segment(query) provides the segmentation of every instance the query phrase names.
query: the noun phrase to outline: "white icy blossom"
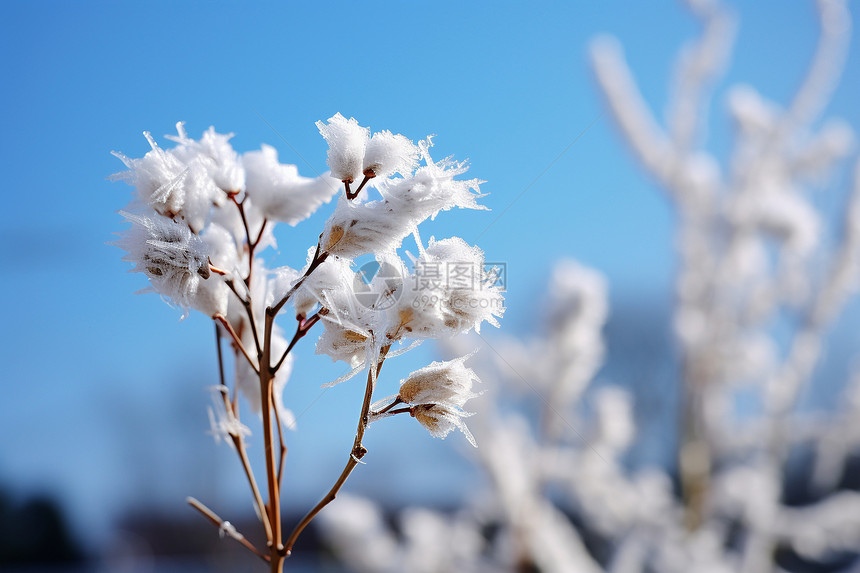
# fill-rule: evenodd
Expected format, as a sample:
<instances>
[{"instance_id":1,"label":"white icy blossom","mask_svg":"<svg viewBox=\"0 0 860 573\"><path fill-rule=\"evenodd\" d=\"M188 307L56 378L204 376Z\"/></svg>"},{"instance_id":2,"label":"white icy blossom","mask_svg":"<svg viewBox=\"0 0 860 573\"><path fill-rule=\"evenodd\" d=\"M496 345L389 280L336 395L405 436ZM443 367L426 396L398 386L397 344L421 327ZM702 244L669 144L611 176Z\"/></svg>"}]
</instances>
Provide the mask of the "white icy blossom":
<instances>
[{"instance_id":1,"label":"white icy blossom","mask_svg":"<svg viewBox=\"0 0 860 573\"><path fill-rule=\"evenodd\" d=\"M419 154L424 164L409 177L385 180L377 185L384 197L395 203L395 211L411 218L416 225L427 218L435 218L438 213L455 207L482 210L488 209L477 203L477 199L481 198L480 185L483 181L477 179L463 180L454 178L468 172L468 164L464 162L455 162L449 157L436 162L432 158L428 149L433 146L431 137L418 143Z\"/></svg>"},{"instance_id":2,"label":"white icy blossom","mask_svg":"<svg viewBox=\"0 0 860 573\"><path fill-rule=\"evenodd\" d=\"M241 263L241 259L235 240L229 231L223 227L213 222L206 227L200 236L206 244L208 248L210 263L215 267L226 272L231 273L240 267Z\"/></svg>"},{"instance_id":3,"label":"white icy blossom","mask_svg":"<svg viewBox=\"0 0 860 573\"><path fill-rule=\"evenodd\" d=\"M505 309L502 287L496 284L497 278L495 271L488 272L485 268L484 254L479 248L471 246L461 239L455 237L437 241L433 239L415 262L414 272L407 280L408 286L398 303L402 313L407 318L405 327L412 337L432 338L466 332L474 328L479 333L481 324L486 321L497 327Z\"/></svg>"},{"instance_id":4,"label":"white icy blossom","mask_svg":"<svg viewBox=\"0 0 860 573\"><path fill-rule=\"evenodd\" d=\"M394 258L382 259L378 271L369 283L361 273L354 273L341 263L339 272L335 266L335 274L331 277L340 282L339 286L321 291L320 304L327 311L323 317L324 331L319 340L316 349L317 354L326 354L336 361L341 360L355 367L363 363L367 364L374 353L378 352L383 340L392 343L403 335L396 316L392 311L402 288Z\"/></svg>"},{"instance_id":5,"label":"white icy blossom","mask_svg":"<svg viewBox=\"0 0 860 573\"><path fill-rule=\"evenodd\" d=\"M465 361L475 353L467 355L450 361L433 362L429 365L411 373L407 378L401 381L398 397L402 402L412 404L443 404L462 408L466 401L478 395L472 391L472 383L480 380L472 369L465 366Z\"/></svg>"},{"instance_id":6,"label":"white icy blossom","mask_svg":"<svg viewBox=\"0 0 860 573\"><path fill-rule=\"evenodd\" d=\"M326 225L321 244L324 252L346 259L353 259L369 253L392 252L400 247L404 238L413 232L417 224L407 213L399 212L396 205L386 200L381 200L359 203L341 198Z\"/></svg>"},{"instance_id":7,"label":"white icy blossom","mask_svg":"<svg viewBox=\"0 0 860 573\"><path fill-rule=\"evenodd\" d=\"M487 209L476 202L480 197L480 179L460 180L454 178L468 171L466 163L456 163L447 158L435 163L429 154L430 139L419 143L418 149L425 164L408 177L380 181L377 185L383 199L362 203L342 199L329 219L323 234L321 246L325 252L345 258L352 259L368 253L388 253L399 248L404 238L415 231L420 223L429 218L434 218L439 212L457 207L481 210Z\"/></svg>"},{"instance_id":8,"label":"white icy blossom","mask_svg":"<svg viewBox=\"0 0 860 573\"><path fill-rule=\"evenodd\" d=\"M338 181L327 174L314 178L300 176L295 165L278 163L277 151L272 146L262 145L261 150L244 153L242 160L246 173L246 193L269 220L281 221L294 226L311 215L321 205L330 201L331 197L338 191L339 185Z\"/></svg>"},{"instance_id":9,"label":"white icy blossom","mask_svg":"<svg viewBox=\"0 0 860 573\"><path fill-rule=\"evenodd\" d=\"M195 233L201 231L207 220L211 206L224 194L215 184L200 156L193 154L181 158L172 150L163 150L156 143L149 132L143 132L152 149L143 158L137 159L130 158L119 152L113 152L130 170L112 175L111 180L123 180L135 187L139 198L159 213L170 218L185 221Z\"/></svg>"},{"instance_id":10,"label":"white icy blossom","mask_svg":"<svg viewBox=\"0 0 860 573\"><path fill-rule=\"evenodd\" d=\"M165 137L180 144L170 151L184 163L189 164L195 161L200 162L217 187L226 193L238 193L245 187L245 173L238 155L229 142L235 134L218 134L212 126L197 140L189 138L184 128L184 122L178 122L176 126L178 135Z\"/></svg>"},{"instance_id":11,"label":"white icy blossom","mask_svg":"<svg viewBox=\"0 0 860 573\"><path fill-rule=\"evenodd\" d=\"M459 429L473 446L477 448L477 443L462 418L474 415L458 408L447 404L423 404L412 407L411 415L430 432L431 436L444 439L453 429Z\"/></svg>"},{"instance_id":12,"label":"white icy blossom","mask_svg":"<svg viewBox=\"0 0 860 573\"><path fill-rule=\"evenodd\" d=\"M316 122L317 127L329 145L327 162L331 170L331 176L341 181L351 182L361 178L363 160L370 135L368 129L359 125L354 118L347 119L338 112L325 123L321 121Z\"/></svg>"},{"instance_id":13,"label":"white icy blossom","mask_svg":"<svg viewBox=\"0 0 860 573\"><path fill-rule=\"evenodd\" d=\"M329 256L303 281L301 285L292 296L291 300L297 316L307 316L316 305L326 308L333 305L332 301L336 301L346 289L350 288L355 279L355 275L350 266L350 261L334 256ZM314 249L310 249L307 265L302 274L306 271L313 257ZM288 288L281 288L283 293L280 298L287 293ZM292 287L294 282L288 286Z\"/></svg>"},{"instance_id":14,"label":"white icy blossom","mask_svg":"<svg viewBox=\"0 0 860 573\"><path fill-rule=\"evenodd\" d=\"M136 265L130 272L142 272L149 278L152 289L185 309L193 308L211 316L227 312L227 287L219 277L210 273L207 245L200 237L192 233L187 226L157 214L140 215L119 211L133 226L119 233L120 239L113 244L127 251L123 259Z\"/></svg>"},{"instance_id":15,"label":"white icy blossom","mask_svg":"<svg viewBox=\"0 0 860 573\"><path fill-rule=\"evenodd\" d=\"M363 163L363 173L368 176L385 177L398 172L403 178L411 175L418 162L418 148L405 136L385 130L374 134L367 145Z\"/></svg>"}]
</instances>

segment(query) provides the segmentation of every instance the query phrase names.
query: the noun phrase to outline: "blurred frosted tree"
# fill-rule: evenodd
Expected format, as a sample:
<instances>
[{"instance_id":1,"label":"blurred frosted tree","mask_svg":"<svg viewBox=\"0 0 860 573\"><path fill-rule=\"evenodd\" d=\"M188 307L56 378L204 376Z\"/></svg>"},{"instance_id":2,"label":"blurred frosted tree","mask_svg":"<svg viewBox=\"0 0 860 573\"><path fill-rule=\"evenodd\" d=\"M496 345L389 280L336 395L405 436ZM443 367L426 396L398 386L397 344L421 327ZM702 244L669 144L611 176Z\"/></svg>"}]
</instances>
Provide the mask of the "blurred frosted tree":
<instances>
[{"instance_id":1,"label":"blurred frosted tree","mask_svg":"<svg viewBox=\"0 0 860 573\"><path fill-rule=\"evenodd\" d=\"M484 355L481 378L505 381L481 401L483 411L473 429L480 446L474 457L493 486L454 516L415 508L400 516L401 540L381 520L357 522L356 511L368 512L367 502L354 499L340 505L325 521L332 543L363 571L531 571L584 573L832 571L853 567L860 552L860 493L842 486L846 464L860 444L860 375L844 382L844 394L836 411L810 412L797 408L798 397L810 384L831 327L856 289L860 262L860 163L856 163L840 221L832 221L811 194L835 179L853 151L854 133L843 121L821 119L841 75L850 35L850 15L844 0L817 1L821 36L800 87L786 106L769 101L750 85L731 88L727 104L737 135L724 163L704 147L710 91L730 58L735 22L732 13L716 0L686 0L685 5L701 24L701 34L679 52L665 121L661 124L644 102L617 39L599 38L589 51L598 86L621 134L649 175L665 190L677 213L677 273L674 324L682 393L676 468L629 469L621 462L636 434L631 394L619 387L601 387L594 392L593 408L584 408L583 395L604 360L602 330L608 311L605 279L572 261L558 263L549 285L543 329L528 339L496 341L497 357ZM789 454L811 450L814 501L801 507L785 503ZM539 390L541 417L528 416L529 406L510 397L526 385Z\"/></svg>"}]
</instances>

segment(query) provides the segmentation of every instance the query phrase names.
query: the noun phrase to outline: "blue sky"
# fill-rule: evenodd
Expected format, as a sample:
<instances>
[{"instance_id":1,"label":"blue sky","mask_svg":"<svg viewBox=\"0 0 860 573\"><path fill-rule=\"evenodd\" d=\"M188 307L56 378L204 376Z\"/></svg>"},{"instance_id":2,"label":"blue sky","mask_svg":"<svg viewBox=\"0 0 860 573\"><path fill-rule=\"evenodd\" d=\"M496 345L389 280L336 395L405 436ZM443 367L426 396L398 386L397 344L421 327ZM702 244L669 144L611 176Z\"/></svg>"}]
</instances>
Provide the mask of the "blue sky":
<instances>
[{"instance_id":1,"label":"blue sky","mask_svg":"<svg viewBox=\"0 0 860 573\"><path fill-rule=\"evenodd\" d=\"M249 507L230 453L206 436L205 389L215 377L211 324L197 315L179 324L179 314L153 295L133 296L145 284L141 275L127 274L119 249L105 244L121 226L120 210L130 197L130 187L104 179L123 167L110 150L140 157L148 147L140 132L150 129L160 141L182 119L193 137L212 125L222 132L235 132L234 145L241 152L269 143L306 175L325 171L325 144L313 124L339 111L374 129L389 129L416 139L435 132L436 155L471 159L471 175L485 180L487 212L445 213L423 231L424 237L458 235L508 266L508 312L502 328L510 334L522 330L536 309L549 267L559 257L572 256L607 273L615 297L666 304L673 275L672 217L669 205L633 162L603 111L585 59L588 41L601 32L619 36L648 103L662 115L674 57L682 42L696 32L695 22L675 1L614 1L594 2L239 3L235 2L5 2L0 6L1 158L5 178L0 259L7 275L0 288L6 302L3 336L5 414L0 418L0 485L20 495L41 490L60 497L91 543L108 538L114 514L127 505L176 507L190 493L244 511ZM780 103L795 90L814 47L817 33L812 2L769 1L739 4L740 27L732 65L714 97L711 146L718 154L730 144L722 97L728 84L745 81ZM297 369L286 398L301 415L299 431L292 436L290 460L298 469L289 488L301 507L321 493L318 480L334 476L351 441L359 384L321 392L318 386L341 372L307 345L297 353ZM383 471L401 469L418 491L434 489L401 451L418 447L431 465L466 443L458 435L439 443L406 422L370 445L378 444L377 468L355 477L357 489L384 491ZM306 223L279 233L280 253L269 252L269 261L299 266L328 214L325 208ZM855 43L830 112L860 127L860 42ZM391 370L389 384L433 355L424 349ZM429 475L457 479L456 467L439 464Z\"/></svg>"}]
</instances>

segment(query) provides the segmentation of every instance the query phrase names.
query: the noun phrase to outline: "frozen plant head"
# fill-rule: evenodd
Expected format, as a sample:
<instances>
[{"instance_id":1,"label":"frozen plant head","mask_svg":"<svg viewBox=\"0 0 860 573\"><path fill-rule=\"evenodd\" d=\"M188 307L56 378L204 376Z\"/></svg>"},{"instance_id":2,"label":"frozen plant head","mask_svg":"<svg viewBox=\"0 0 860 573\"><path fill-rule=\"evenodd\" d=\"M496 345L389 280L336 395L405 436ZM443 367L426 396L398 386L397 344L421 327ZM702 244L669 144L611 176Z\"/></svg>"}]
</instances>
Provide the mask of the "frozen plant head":
<instances>
[{"instance_id":1,"label":"frozen plant head","mask_svg":"<svg viewBox=\"0 0 860 573\"><path fill-rule=\"evenodd\" d=\"M338 189L338 182L327 174L314 178L299 176L297 166L279 163L276 149L267 145L262 145L261 150L245 153L242 160L246 172L247 186L246 193L269 220L282 221L294 226L311 215L321 204L329 202Z\"/></svg>"},{"instance_id":2,"label":"frozen plant head","mask_svg":"<svg viewBox=\"0 0 860 573\"><path fill-rule=\"evenodd\" d=\"M180 221L184 221L195 233L200 231L205 225L211 206L222 198L223 193L217 186L207 168L207 157L185 145L176 150L164 150L159 147L149 132L143 132L152 149L142 158L136 159L130 158L119 152L113 152L130 170L115 174L110 179L125 181L134 187L140 200L150 206L163 216Z\"/></svg>"},{"instance_id":3,"label":"frozen plant head","mask_svg":"<svg viewBox=\"0 0 860 573\"><path fill-rule=\"evenodd\" d=\"M329 146L327 162L331 170L332 176L341 181L351 183L360 178L364 156L370 134L368 129L359 125L354 118L347 119L338 112L326 122L317 121L316 126L325 139Z\"/></svg>"},{"instance_id":4,"label":"frozen plant head","mask_svg":"<svg viewBox=\"0 0 860 573\"><path fill-rule=\"evenodd\" d=\"M368 143L363 163L364 167L363 174L367 177L385 177L397 173L404 177L411 175L418 162L418 148L405 136L385 130L374 134Z\"/></svg>"},{"instance_id":5,"label":"frozen plant head","mask_svg":"<svg viewBox=\"0 0 860 573\"><path fill-rule=\"evenodd\" d=\"M120 239L113 244L127 251L127 255L122 259L136 264L131 272L143 272L149 279L152 289L185 309L194 308L211 316L225 312L227 303L226 288L217 276L213 276L209 266L207 245L200 237L190 231L188 226L154 213L147 215L137 215L122 211L119 212L131 223L131 227L120 233Z\"/></svg>"},{"instance_id":6,"label":"frozen plant head","mask_svg":"<svg viewBox=\"0 0 860 573\"><path fill-rule=\"evenodd\" d=\"M450 361L434 362L410 374L401 384L398 398L403 402L413 404L448 404L458 407L462 407L468 399L480 395L472 391L472 383L480 380L472 369L465 366L464 362L475 353L467 355Z\"/></svg>"},{"instance_id":7,"label":"frozen plant head","mask_svg":"<svg viewBox=\"0 0 860 573\"><path fill-rule=\"evenodd\" d=\"M444 439L453 429L459 429L473 446L477 448L477 443L462 418L474 415L451 406L442 404L421 404L412 408L411 415L430 432L431 436Z\"/></svg>"}]
</instances>

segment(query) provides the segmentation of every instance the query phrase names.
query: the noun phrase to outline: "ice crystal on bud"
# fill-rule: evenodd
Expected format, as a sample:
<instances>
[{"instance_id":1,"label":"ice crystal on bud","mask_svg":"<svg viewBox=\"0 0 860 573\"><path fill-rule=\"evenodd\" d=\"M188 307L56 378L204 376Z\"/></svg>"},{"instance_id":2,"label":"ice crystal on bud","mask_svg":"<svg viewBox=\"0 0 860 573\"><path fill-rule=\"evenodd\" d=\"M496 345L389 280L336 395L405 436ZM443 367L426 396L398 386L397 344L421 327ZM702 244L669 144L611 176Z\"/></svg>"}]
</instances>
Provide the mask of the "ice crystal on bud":
<instances>
[{"instance_id":1,"label":"ice crystal on bud","mask_svg":"<svg viewBox=\"0 0 860 573\"><path fill-rule=\"evenodd\" d=\"M329 145L327 162L331 170L332 176L341 181L351 182L361 178L363 161L369 137L369 130L359 125L354 118L347 119L338 112L325 123L321 121L316 122L317 127Z\"/></svg>"},{"instance_id":2,"label":"ice crystal on bud","mask_svg":"<svg viewBox=\"0 0 860 573\"><path fill-rule=\"evenodd\" d=\"M472 369L465 366L464 362L475 353L467 355L450 361L434 362L410 374L405 380L401 381L398 397L403 402L413 404L443 404L455 406L461 408L467 400L480 394L472 392L472 383L480 380Z\"/></svg>"},{"instance_id":3,"label":"ice crystal on bud","mask_svg":"<svg viewBox=\"0 0 860 573\"><path fill-rule=\"evenodd\" d=\"M418 162L418 148L405 136L385 130L374 134L368 143L363 163L363 171L366 176L386 177L397 172L404 177L411 175Z\"/></svg>"},{"instance_id":4,"label":"ice crystal on bud","mask_svg":"<svg viewBox=\"0 0 860 573\"><path fill-rule=\"evenodd\" d=\"M154 213L150 216L133 214L123 211L119 212L133 225L119 234L121 239L113 243L129 253L122 259L136 264L132 271L146 274L154 290L186 309L195 308L211 316L226 311L226 288L217 277L211 277L206 243L186 226ZM212 283L203 285L208 280Z\"/></svg>"},{"instance_id":5,"label":"ice crystal on bud","mask_svg":"<svg viewBox=\"0 0 860 573\"><path fill-rule=\"evenodd\" d=\"M268 219L285 222L290 225L294 226L311 215L321 205L330 201L331 197L337 192L339 185L337 180L327 175L311 178L300 176L295 165L279 164L277 152L272 146L262 145L260 150L243 154L243 162L246 172L247 194Z\"/></svg>"},{"instance_id":6,"label":"ice crystal on bud","mask_svg":"<svg viewBox=\"0 0 860 573\"><path fill-rule=\"evenodd\" d=\"M424 163L411 176L400 179L393 179L377 184L384 197L396 204L395 211L405 216L411 218L415 225L428 218L434 219L438 213L455 207L482 210L488 209L478 204L476 200L483 196L480 192L480 184L484 182L478 179L464 180L454 178L468 171L468 164L464 162L456 162L449 158L435 162L429 152L433 140L429 137L418 144L419 154Z\"/></svg>"},{"instance_id":7,"label":"ice crystal on bud","mask_svg":"<svg viewBox=\"0 0 860 573\"><path fill-rule=\"evenodd\" d=\"M414 406L412 413L416 420L430 432L431 436L444 439L453 429L460 429L465 436L474 447L477 447L477 443L462 418L473 415L474 414L464 412L457 408L442 404L435 404L423 405Z\"/></svg>"},{"instance_id":8,"label":"ice crystal on bud","mask_svg":"<svg viewBox=\"0 0 860 573\"><path fill-rule=\"evenodd\" d=\"M423 338L436 338L469 331L474 328L479 333L481 324L486 321L495 326L499 325L497 318L503 315L505 308L501 286L496 284L498 278L495 270L486 271L483 252L478 248L469 245L459 238L454 237L437 241L432 239L415 263L414 273L409 279L414 288L399 303L408 320L406 328L413 336ZM439 276L439 272L444 277L444 281L428 281L427 277Z\"/></svg>"},{"instance_id":9,"label":"ice crystal on bud","mask_svg":"<svg viewBox=\"0 0 860 573\"><path fill-rule=\"evenodd\" d=\"M472 383L480 380L472 369L465 366L465 362L473 353L451 361L435 362L410 374L401 384L397 398L402 402L412 404L411 414L435 437L443 438L455 428L460 429L473 446L477 446L475 440L461 418L473 415L462 410L466 401L480 394L472 392Z\"/></svg>"},{"instance_id":10,"label":"ice crystal on bud","mask_svg":"<svg viewBox=\"0 0 860 573\"><path fill-rule=\"evenodd\" d=\"M180 144L170 151L185 164L190 164L199 161L216 186L227 193L239 193L245 186L245 173L238 155L229 142L235 134L218 134L212 126L197 141L189 138L184 128L184 122L178 122L176 126L178 135L165 137Z\"/></svg>"},{"instance_id":11,"label":"ice crystal on bud","mask_svg":"<svg viewBox=\"0 0 860 573\"><path fill-rule=\"evenodd\" d=\"M123 180L134 186L141 200L152 207L160 214L173 219L185 221L194 232L199 232L205 224L210 208L221 192L208 173L204 164L195 154L185 154L181 158L173 150L165 151L159 147L149 132L143 132L152 149L143 158L137 159L130 158L119 152L113 152L130 170L115 174L110 179Z\"/></svg>"}]
</instances>

